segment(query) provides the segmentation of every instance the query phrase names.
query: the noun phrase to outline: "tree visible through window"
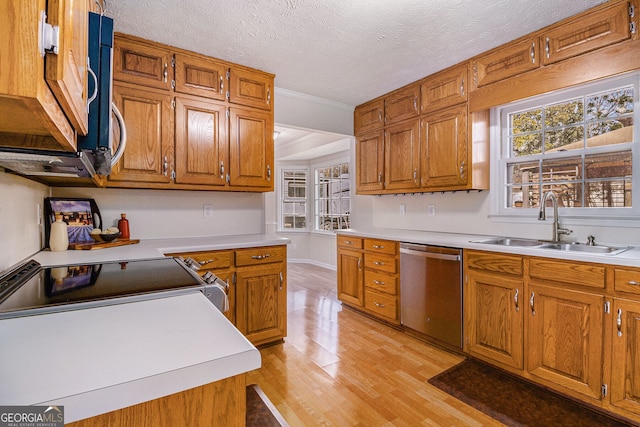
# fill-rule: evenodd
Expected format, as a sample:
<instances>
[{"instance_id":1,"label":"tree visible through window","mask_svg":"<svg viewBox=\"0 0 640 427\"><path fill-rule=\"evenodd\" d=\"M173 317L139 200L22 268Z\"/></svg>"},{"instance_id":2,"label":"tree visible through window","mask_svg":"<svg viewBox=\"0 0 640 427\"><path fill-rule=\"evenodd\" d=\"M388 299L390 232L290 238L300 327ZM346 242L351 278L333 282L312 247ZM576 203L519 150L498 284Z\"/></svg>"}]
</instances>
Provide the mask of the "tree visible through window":
<instances>
[{"instance_id":1,"label":"tree visible through window","mask_svg":"<svg viewBox=\"0 0 640 427\"><path fill-rule=\"evenodd\" d=\"M603 90L583 89L582 93L560 100L545 103L547 97L537 102L528 102L524 109L506 108L502 110L501 121L504 135L501 162L506 171L506 179L502 184L506 190L506 196L503 200L507 208L538 207L541 195L548 190L555 191L560 207L585 208L620 208L632 206L632 177L634 106L636 84L621 85L619 81L615 87Z\"/></svg>"}]
</instances>

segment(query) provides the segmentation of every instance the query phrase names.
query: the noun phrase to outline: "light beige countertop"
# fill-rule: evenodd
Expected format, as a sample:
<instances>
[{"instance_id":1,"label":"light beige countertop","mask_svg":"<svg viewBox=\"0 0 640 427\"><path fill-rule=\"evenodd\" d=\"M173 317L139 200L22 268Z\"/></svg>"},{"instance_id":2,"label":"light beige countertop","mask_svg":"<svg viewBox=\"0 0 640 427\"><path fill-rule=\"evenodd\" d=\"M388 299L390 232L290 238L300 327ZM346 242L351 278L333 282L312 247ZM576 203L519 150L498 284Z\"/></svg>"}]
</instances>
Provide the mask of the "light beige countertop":
<instances>
[{"instance_id":1,"label":"light beige countertop","mask_svg":"<svg viewBox=\"0 0 640 427\"><path fill-rule=\"evenodd\" d=\"M630 249L616 255L586 253L547 249L496 245L481 243L477 243L477 241L498 237L510 237L506 236L474 235L451 233L429 232L409 230L371 228L369 229L358 229L340 230L339 233L363 237L377 238L405 242L479 250L551 258L627 266L640 267L640 246L634 246ZM616 246L613 242L605 243Z\"/></svg>"}]
</instances>

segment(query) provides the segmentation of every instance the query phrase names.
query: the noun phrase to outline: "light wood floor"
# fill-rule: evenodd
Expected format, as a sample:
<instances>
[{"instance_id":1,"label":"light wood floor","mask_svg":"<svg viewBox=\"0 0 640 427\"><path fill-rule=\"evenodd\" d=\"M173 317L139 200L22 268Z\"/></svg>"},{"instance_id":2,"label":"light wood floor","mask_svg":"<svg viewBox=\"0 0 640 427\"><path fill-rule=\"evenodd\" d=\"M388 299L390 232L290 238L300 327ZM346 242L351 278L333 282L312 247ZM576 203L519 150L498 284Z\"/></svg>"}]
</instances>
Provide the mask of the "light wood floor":
<instances>
[{"instance_id":1,"label":"light wood floor","mask_svg":"<svg viewBox=\"0 0 640 427\"><path fill-rule=\"evenodd\" d=\"M342 306L336 299L336 272L309 264L288 264L288 335L284 343L261 349L262 367L248 374L247 383L257 383L291 426L503 426L498 422L452 397L427 383L429 378L460 362L462 358L424 343Z\"/></svg>"}]
</instances>

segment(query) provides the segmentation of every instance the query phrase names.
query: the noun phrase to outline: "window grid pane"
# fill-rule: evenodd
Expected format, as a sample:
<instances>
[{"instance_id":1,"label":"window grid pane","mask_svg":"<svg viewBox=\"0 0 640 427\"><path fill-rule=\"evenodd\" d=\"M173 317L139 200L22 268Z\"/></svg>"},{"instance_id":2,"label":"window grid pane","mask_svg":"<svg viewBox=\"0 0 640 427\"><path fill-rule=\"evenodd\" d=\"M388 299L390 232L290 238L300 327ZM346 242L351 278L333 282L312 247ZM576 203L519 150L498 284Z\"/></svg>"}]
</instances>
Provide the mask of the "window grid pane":
<instances>
[{"instance_id":1,"label":"window grid pane","mask_svg":"<svg viewBox=\"0 0 640 427\"><path fill-rule=\"evenodd\" d=\"M315 220L314 229L318 231L330 231L350 228L350 175L348 162L328 167L316 169L315 178Z\"/></svg>"},{"instance_id":2,"label":"window grid pane","mask_svg":"<svg viewBox=\"0 0 640 427\"><path fill-rule=\"evenodd\" d=\"M307 200L306 198L307 172L304 170L282 170L282 201L281 205L282 213L281 223L284 230L305 230L307 226L306 209Z\"/></svg>"}]
</instances>

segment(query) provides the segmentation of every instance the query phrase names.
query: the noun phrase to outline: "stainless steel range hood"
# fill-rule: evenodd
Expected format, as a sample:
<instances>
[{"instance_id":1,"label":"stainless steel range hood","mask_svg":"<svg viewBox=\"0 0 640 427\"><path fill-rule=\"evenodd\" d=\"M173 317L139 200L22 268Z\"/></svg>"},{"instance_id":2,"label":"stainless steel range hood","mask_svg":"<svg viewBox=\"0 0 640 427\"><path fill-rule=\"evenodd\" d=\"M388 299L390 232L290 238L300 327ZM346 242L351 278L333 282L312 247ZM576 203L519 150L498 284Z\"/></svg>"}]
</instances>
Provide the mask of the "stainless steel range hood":
<instances>
[{"instance_id":1,"label":"stainless steel range hood","mask_svg":"<svg viewBox=\"0 0 640 427\"><path fill-rule=\"evenodd\" d=\"M12 150L8 148L3 148L0 152L0 166L25 176L38 177L81 178L91 178L96 173L93 164L93 159L90 159L90 154L81 151L74 153L37 151L31 151L27 152L20 149Z\"/></svg>"}]
</instances>

